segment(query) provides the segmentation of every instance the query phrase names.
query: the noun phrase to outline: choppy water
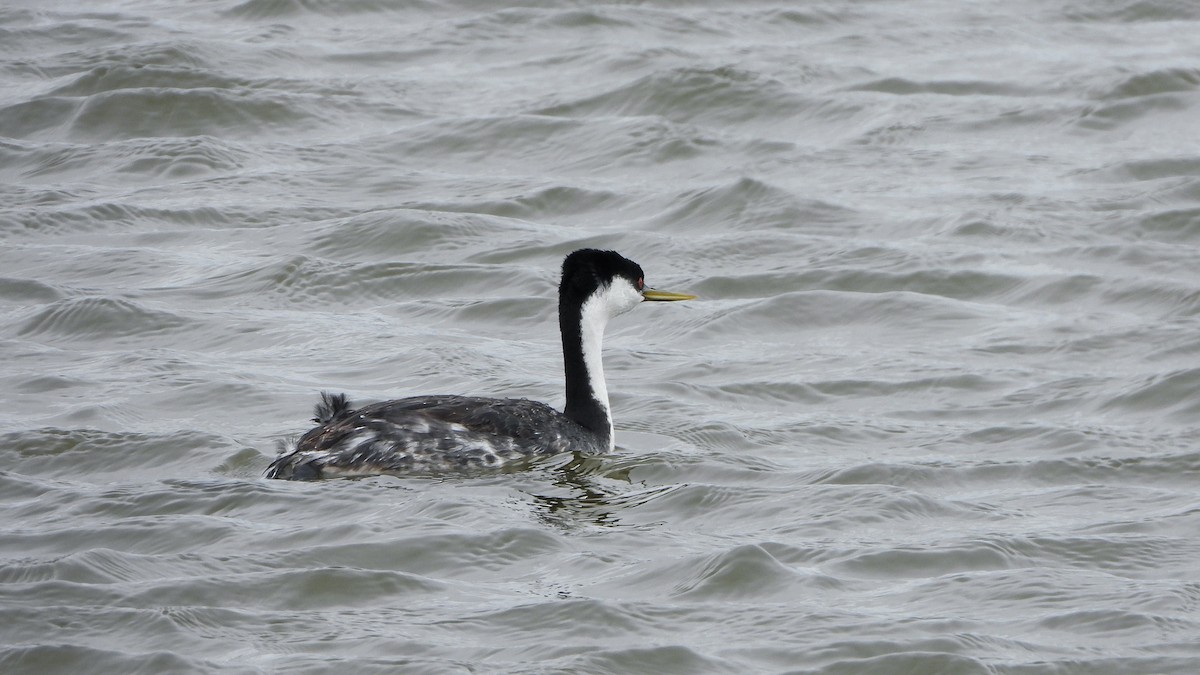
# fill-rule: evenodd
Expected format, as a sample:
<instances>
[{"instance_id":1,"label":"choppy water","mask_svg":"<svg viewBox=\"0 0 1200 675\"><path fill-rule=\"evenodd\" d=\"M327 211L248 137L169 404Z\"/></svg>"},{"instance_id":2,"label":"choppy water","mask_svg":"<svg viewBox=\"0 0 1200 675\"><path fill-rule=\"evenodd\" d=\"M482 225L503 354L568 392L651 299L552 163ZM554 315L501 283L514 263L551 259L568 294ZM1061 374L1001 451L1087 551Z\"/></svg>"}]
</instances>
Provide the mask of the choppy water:
<instances>
[{"instance_id":1,"label":"choppy water","mask_svg":"<svg viewBox=\"0 0 1200 675\"><path fill-rule=\"evenodd\" d=\"M0 12L0 671L38 673L340 672L487 673L1196 673L1200 664L1200 5L1177 0L1117 0L599 4L549 0L508 8L470 0L237 0L63 3L16 1ZM560 256L581 245L614 248L642 263L652 285L701 294L699 302L641 308L613 324L605 348L620 448L599 460L558 459L523 472L465 478L386 478L299 485L260 479L280 440L304 431L318 389L344 390L360 401L439 391L562 400L553 293Z\"/></svg>"}]
</instances>

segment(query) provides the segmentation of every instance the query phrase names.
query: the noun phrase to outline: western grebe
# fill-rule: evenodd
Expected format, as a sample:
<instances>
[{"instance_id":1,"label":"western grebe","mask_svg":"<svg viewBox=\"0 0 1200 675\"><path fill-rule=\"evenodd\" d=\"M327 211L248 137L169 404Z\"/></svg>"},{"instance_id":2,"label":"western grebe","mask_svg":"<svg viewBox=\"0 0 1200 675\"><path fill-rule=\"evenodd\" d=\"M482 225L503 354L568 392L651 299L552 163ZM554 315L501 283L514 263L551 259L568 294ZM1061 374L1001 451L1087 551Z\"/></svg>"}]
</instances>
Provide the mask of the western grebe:
<instances>
[{"instance_id":1,"label":"western grebe","mask_svg":"<svg viewBox=\"0 0 1200 675\"><path fill-rule=\"evenodd\" d=\"M590 455L613 450L613 427L601 356L602 336L609 318L627 312L642 301L686 301L696 296L645 288L642 267L613 251L582 249L565 256L559 290L559 321L563 347L566 404L561 413L540 401L444 395L410 397L373 404L354 410L343 394L322 393L322 402L315 407L315 427L302 436L294 450L276 459L264 473L269 478L299 480L392 473L410 474L451 472L477 468L494 468L523 459L572 451Z\"/></svg>"}]
</instances>

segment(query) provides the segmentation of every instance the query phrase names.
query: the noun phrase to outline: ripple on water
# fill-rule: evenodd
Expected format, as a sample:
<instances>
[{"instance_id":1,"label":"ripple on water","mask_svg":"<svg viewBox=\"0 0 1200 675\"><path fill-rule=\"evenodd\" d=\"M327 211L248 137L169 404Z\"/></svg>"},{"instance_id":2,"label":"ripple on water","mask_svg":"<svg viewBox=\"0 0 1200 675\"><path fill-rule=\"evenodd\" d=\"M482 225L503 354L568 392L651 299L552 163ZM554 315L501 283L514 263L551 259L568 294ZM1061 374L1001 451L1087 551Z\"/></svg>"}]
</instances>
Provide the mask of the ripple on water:
<instances>
[{"instance_id":1,"label":"ripple on water","mask_svg":"<svg viewBox=\"0 0 1200 675\"><path fill-rule=\"evenodd\" d=\"M1127 233L1138 233L1149 239L1169 243L1186 243L1200 241L1200 207L1174 207L1140 214L1121 222L1121 231ZM1200 173L1199 167L1196 173Z\"/></svg>"},{"instance_id":2,"label":"ripple on water","mask_svg":"<svg viewBox=\"0 0 1200 675\"><path fill-rule=\"evenodd\" d=\"M886 485L844 487L833 485L770 487L751 485L710 485L693 483L679 486L648 501L623 511L622 518L630 522L652 522L666 520L689 524L714 536L740 533L765 535L786 533L814 537L828 536L851 527L873 531L883 529L892 532L927 529L939 523L997 519L988 510L971 504L942 499L903 488ZM752 525L755 521L774 524L760 530Z\"/></svg>"},{"instance_id":3,"label":"ripple on water","mask_svg":"<svg viewBox=\"0 0 1200 675\"><path fill-rule=\"evenodd\" d=\"M226 89L245 86L247 81L234 78L209 70L199 69L191 65L170 65L119 63L97 66L75 76L68 82L48 91L49 96L84 97L105 92L129 89L145 89L168 88L190 89L197 88Z\"/></svg>"},{"instance_id":4,"label":"ripple on water","mask_svg":"<svg viewBox=\"0 0 1200 675\"><path fill-rule=\"evenodd\" d=\"M889 675L895 673L952 673L966 675L988 675L995 672L980 660L963 655L942 653L920 649L920 644L911 652L906 651L907 644L885 643L879 644L851 644L856 651L879 651L879 655L836 659L818 669L807 671L822 675Z\"/></svg>"},{"instance_id":5,"label":"ripple on water","mask_svg":"<svg viewBox=\"0 0 1200 675\"><path fill-rule=\"evenodd\" d=\"M824 330L834 331L869 326L879 331L862 337L866 339L893 339L906 332L930 338L934 335L942 335L943 339L961 341L963 334L990 317L989 308L942 297L899 292L862 293L816 290L784 293L757 301L717 307L708 311L707 315L685 322L695 327L694 333L710 335L714 341L728 340L732 337L752 334L760 337L778 335L785 326L807 331Z\"/></svg>"},{"instance_id":6,"label":"ripple on water","mask_svg":"<svg viewBox=\"0 0 1200 675\"><path fill-rule=\"evenodd\" d=\"M590 651L564 664L571 672L588 673L630 673L663 674L676 673L683 675L694 673L741 673L745 670L735 663L699 652L688 646L680 645L660 646Z\"/></svg>"},{"instance_id":7,"label":"ripple on water","mask_svg":"<svg viewBox=\"0 0 1200 675\"><path fill-rule=\"evenodd\" d=\"M799 598L836 591L844 586L837 578L811 570L799 569L780 560L767 548L759 545L747 544L697 560L678 564L665 575L673 581L669 597L687 600L723 600L737 602L771 601L780 602L789 597Z\"/></svg>"},{"instance_id":8,"label":"ripple on water","mask_svg":"<svg viewBox=\"0 0 1200 675\"><path fill-rule=\"evenodd\" d=\"M923 94L937 94L949 96L1003 96L1024 97L1044 93L1032 88L1016 84L989 80L914 80L897 77L890 77L853 85L845 88L849 91L868 91L900 95Z\"/></svg>"},{"instance_id":9,"label":"ripple on water","mask_svg":"<svg viewBox=\"0 0 1200 675\"><path fill-rule=\"evenodd\" d=\"M30 167L24 175L35 177L64 179L69 177L94 173L102 164L110 179L122 176L129 181L144 181L147 176L162 179L180 179L221 174L243 168L249 160L249 154L239 146L213 137L199 137L165 139L157 138L127 140L98 145L63 145L45 146L26 160Z\"/></svg>"},{"instance_id":10,"label":"ripple on water","mask_svg":"<svg viewBox=\"0 0 1200 675\"><path fill-rule=\"evenodd\" d=\"M0 133L17 138L29 138L52 134L57 138L103 141L147 137L209 135L230 136L233 130L240 130L243 137L272 129L285 120L292 124L300 124L304 117L302 105L292 105L281 95L249 90L237 91L150 88L146 89L105 91L81 98L50 96L18 103L0 111ZM131 110L139 111L140 115L130 115Z\"/></svg>"},{"instance_id":11,"label":"ripple on water","mask_svg":"<svg viewBox=\"0 0 1200 675\"><path fill-rule=\"evenodd\" d=\"M1134 578L1155 578L1184 568L1188 559L1196 554L1200 547L1176 537L1136 534L1082 537L1060 537L1051 535L1034 537L999 535L939 540L924 546L899 546L873 550L846 551L841 559L827 564L827 569L853 579L916 578L972 571L1004 570L1044 565L1057 568L1064 566L1098 570Z\"/></svg>"},{"instance_id":12,"label":"ripple on water","mask_svg":"<svg viewBox=\"0 0 1200 675\"><path fill-rule=\"evenodd\" d=\"M532 221L551 221L574 220L599 214L618 212L631 201L629 197L608 190L562 184L559 180L549 180L531 185L509 186L492 184L475 190L468 190L466 195L455 194L451 198L430 200L427 196L407 203L407 208L484 214L509 219ZM465 191L457 188L454 193Z\"/></svg>"},{"instance_id":13,"label":"ripple on water","mask_svg":"<svg viewBox=\"0 0 1200 675\"><path fill-rule=\"evenodd\" d=\"M132 300L109 297L83 297L56 301L23 322L18 334L24 337L55 341L78 342L112 341L127 338L143 339L153 336L169 336L185 330L195 323L177 314L166 310L152 309Z\"/></svg>"},{"instance_id":14,"label":"ripple on water","mask_svg":"<svg viewBox=\"0 0 1200 675\"><path fill-rule=\"evenodd\" d=\"M632 168L687 162L726 166L737 156L750 163L765 154L794 152L796 146L784 141L730 137L714 134L702 127L653 117L610 117L583 122L575 119L525 114L509 116L436 120L406 128L403 132L386 136L374 154L403 157L412 161L424 159L465 169L493 166L500 172L515 161L534 162L562 177L574 176L592 183L600 176L618 177ZM603 206L628 208L641 202L665 203L663 196L651 194L626 197L619 201L614 193Z\"/></svg>"},{"instance_id":15,"label":"ripple on water","mask_svg":"<svg viewBox=\"0 0 1200 675\"><path fill-rule=\"evenodd\" d=\"M1126 76L1114 85L1097 92L1096 97L1102 99L1124 99L1173 92L1192 91L1200 89L1200 68L1171 67L1167 68L1159 68Z\"/></svg>"},{"instance_id":16,"label":"ripple on water","mask_svg":"<svg viewBox=\"0 0 1200 675\"><path fill-rule=\"evenodd\" d=\"M387 11L388 3L381 3L376 0L352 0L345 2L334 0L245 0L221 12L225 16L242 19L252 19L261 20L275 18L291 18L306 14L339 16L346 14L367 13L374 14Z\"/></svg>"},{"instance_id":17,"label":"ripple on water","mask_svg":"<svg viewBox=\"0 0 1200 675\"><path fill-rule=\"evenodd\" d=\"M569 117L612 116L661 116L676 122L703 121L710 123L743 123L749 120L792 120L808 106L803 98L789 90L784 83L748 70L731 67L708 68L672 68L641 77L627 84L605 92L541 109L538 114Z\"/></svg>"},{"instance_id":18,"label":"ripple on water","mask_svg":"<svg viewBox=\"0 0 1200 675\"><path fill-rule=\"evenodd\" d=\"M134 138L139 137L217 135L225 137L245 137L270 131L282 125L299 126L303 123L305 106L293 104L286 96L277 93L248 90L230 90L149 88L142 90L120 90L96 94L86 98L70 118L58 123L69 125L68 136L93 139ZM140 124L130 124L129 110L139 111Z\"/></svg>"},{"instance_id":19,"label":"ripple on water","mask_svg":"<svg viewBox=\"0 0 1200 675\"><path fill-rule=\"evenodd\" d=\"M824 224L844 222L852 217L854 212L847 208L820 200L799 198L792 192L753 178L742 178L732 183L685 192L672 200L673 205L654 217L652 223L659 231L696 233L701 232L726 231L730 228L746 227L757 231L792 228L798 223L819 223Z\"/></svg>"},{"instance_id":20,"label":"ripple on water","mask_svg":"<svg viewBox=\"0 0 1200 675\"><path fill-rule=\"evenodd\" d=\"M1200 20L1200 9L1190 3L1173 1L1111 0L1096 3L1085 0L1074 0L1064 4L1062 11L1063 15L1074 20L1088 22L1117 22L1126 23Z\"/></svg>"},{"instance_id":21,"label":"ripple on water","mask_svg":"<svg viewBox=\"0 0 1200 675\"><path fill-rule=\"evenodd\" d=\"M3 301L21 305L34 304L47 304L63 299L63 293L53 286L33 279L19 278L0 278L0 297Z\"/></svg>"},{"instance_id":22,"label":"ripple on water","mask_svg":"<svg viewBox=\"0 0 1200 675\"><path fill-rule=\"evenodd\" d=\"M172 580L144 585L142 589L130 590L124 602L137 607L174 606L215 606L280 611L308 611L338 608L357 608L401 606L419 597L439 594L443 598L449 595L447 584L423 576L392 570L366 570L346 568L313 566L306 569L290 569L230 575L226 574L182 584Z\"/></svg>"},{"instance_id":23,"label":"ripple on water","mask_svg":"<svg viewBox=\"0 0 1200 675\"><path fill-rule=\"evenodd\" d=\"M165 433L111 432L87 429L46 429L10 432L0 436L0 457L4 458L4 469L23 474L70 479L83 476L93 479L123 475L136 475L143 472L160 473L179 471L186 475L213 456L202 451L229 446L229 442L223 438L199 431L182 431Z\"/></svg>"},{"instance_id":24,"label":"ripple on water","mask_svg":"<svg viewBox=\"0 0 1200 675\"><path fill-rule=\"evenodd\" d=\"M925 491L943 486L949 489L979 487L994 484L1021 485L1025 487L1092 484L1106 486L1139 485L1176 488L1188 485L1200 472L1200 454L1192 450L1194 439L1123 434L1115 430L1080 428L1032 427L1005 427L967 432L967 447L988 447L988 452L970 461L948 462L936 457L920 462L897 464L869 462L837 469L821 475L820 481L841 484L889 484ZM1160 452L1148 455L1144 449L1148 445L1159 446ZM1061 456L1048 458L1048 452ZM947 439L947 444L959 442Z\"/></svg>"},{"instance_id":25,"label":"ripple on water","mask_svg":"<svg viewBox=\"0 0 1200 675\"><path fill-rule=\"evenodd\" d=\"M36 236L69 236L107 230L111 232L148 231L150 237L170 236L162 230L162 221L211 226L228 224L228 215L210 207L200 206L178 210L134 207L122 203L94 203L66 208L45 208L20 223L21 230ZM119 253L100 247L93 247L67 242L68 246L51 255L29 249L31 256L40 253L46 266L70 279L72 271L87 280L120 278L124 275L135 275L146 270L139 266L118 266L111 263L113 255L126 256L128 260L147 261L157 270L161 270L164 261L151 255L149 251L139 248L116 249ZM109 256L109 266L102 269L95 267L85 270L78 269L83 262L94 262L101 256ZM0 213L0 224L5 224L6 217ZM29 195L36 200L45 195ZM63 255L66 250L73 255ZM27 268L30 261L23 261Z\"/></svg>"},{"instance_id":26,"label":"ripple on water","mask_svg":"<svg viewBox=\"0 0 1200 675\"><path fill-rule=\"evenodd\" d=\"M460 533L428 533L404 539L355 544L340 543L335 546L318 546L279 555L280 564L300 566L324 565L333 568L347 567L355 569L402 570L419 574L430 574L445 578L493 577L500 570L512 571L518 577L537 560L555 557L562 549L562 543L555 537L542 531L529 529L510 529L482 534Z\"/></svg>"},{"instance_id":27,"label":"ripple on water","mask_svg":"<svg viewBox=\"0 0 1200 675\"><path fill-rule=\"evenodd\" d=\"M496 293L508 295L525 291L529 294L543 296L550 292L544 281L531 270L515 277L511 269L498 266L462 264L434 264L422 262L399 262L386 255L383 261L344 262L306 256L295 256L290 258L246 264L241 269L225 270L195 285L189 293L209 297L224 297L254 291L262 307L278 307L281 300L292 306L342 308L393 304L402 300L431 301L438 298L463 299L468 302L495 297Z\"/></svg>"},{"instance_id":28,"label":"ripple on water","mask_svg":"<svg viewBox=\"0 0 1200 675\"><path fill-rule=\"evenodd\" d=\"M484 612L438 623L437 630L449 638L460 639L465 635L478 631L500 640L519 640L522 635L562 632L564 640L557 642L550 641L531 646L541 658L552 657L556 652L571 651L570 642L587 640L597 642L619 640L626 635L658 632L654 615L643 611L642 607L589 598L558 597L548 600L528 602L498 610Z\"/></svg>"},{"instance_id":29,"label":"ripple on water","mask_svg":"<svg viewBox=\"0 0 1200 675\"><path fill-rule=\"evenodd\" d=\"M490 241L498 229L514 233L525 230L533 237L536 230L520 223L472 213L442 213L404 209L388 209L331 221L313 232L307 248L314 254L333 259L370 261L403 260L418 249L428 252L422 258L422 262L435 262L428 253L434 251L444 252L447 263L451 260L463 261L464 256L474 255L482 241Z\"/></svg>"},{"instance_id":30,"label":"ripple on water","mask_svg":"<svg viewBox=\"0 0 1200 675\"><path fill-rule=\"evenodd\" d=\"M1104 402L1099 408L1106 413L1121 413L1138 416L1143 419L1150 414L1185 423L1195 420L1200 413L1200 398L1195 398L1194 393L1200 390L1200 369L1185 369L1166 373L1147 376L1128 383L1126 390Z\"/></svg>"},{"instance_id":31,"label":"ripple on water","mask_svg":"<svg viewBox=\"0 0 1200 675\"><path fill-rule=\"evenodd\" d=\"M1183 113L1189 109L1189 99L1185 94L1165 93L1133 99L1124 99L1117 102L1101 104L1084 109L1080 114L1076 123L1081 129L1097 132L1113 131L1121 128L1134 126L1138 123L1147 121L1152 122L1156 118L1173 113Z\"/></svg>"},{"instance_id":32,"label":"ripple on water","mask_svg":"<svg viewBox=\"0 0 1200 675\"><path fill-rule=\"evenodd\" d=\"M0 572L0 577L5 583L24 584L27 590L39 582L65 582L69 584L107 585L144 578L153 578L159 575L152 573L160 566L155 559L105 548L91 548L51 560L29 560L10 565Z\"/></svg>"},{"instance_id":33,"label":"ripple on water","mask_svg":"<svg viewBox=\"0 0 1200 675\"><path fill-rule=\"evenodd\" d=\"M127 651L68 644L41 644L0 648L0 667L7 672L49 673L54 672L106 672L135 674L228 672L233 673L253 673L257 670L203 659L187 658L166 647L159 651Z\"/></svg>"}]
</instances>

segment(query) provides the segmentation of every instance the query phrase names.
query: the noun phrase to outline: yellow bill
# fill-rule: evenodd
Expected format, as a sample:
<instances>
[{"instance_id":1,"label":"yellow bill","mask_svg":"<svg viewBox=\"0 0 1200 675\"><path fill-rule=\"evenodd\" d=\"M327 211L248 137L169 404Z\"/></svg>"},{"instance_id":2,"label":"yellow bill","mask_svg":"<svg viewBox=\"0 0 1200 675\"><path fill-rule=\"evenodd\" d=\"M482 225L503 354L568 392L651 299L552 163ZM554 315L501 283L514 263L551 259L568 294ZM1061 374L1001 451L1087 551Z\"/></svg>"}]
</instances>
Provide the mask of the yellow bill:
<instances>
[{"instance_id":1,"label":"yellow bill","mask_svg":"<svg viewBox=\"0 0 1200 675\"><path fill-rule=\"evenodd\" d=\"M698 297L693 295L653 289L649 288L645 288L642 292L644 300L649 301L682 301L695 299Z\"/></svg>"}]
</instances>

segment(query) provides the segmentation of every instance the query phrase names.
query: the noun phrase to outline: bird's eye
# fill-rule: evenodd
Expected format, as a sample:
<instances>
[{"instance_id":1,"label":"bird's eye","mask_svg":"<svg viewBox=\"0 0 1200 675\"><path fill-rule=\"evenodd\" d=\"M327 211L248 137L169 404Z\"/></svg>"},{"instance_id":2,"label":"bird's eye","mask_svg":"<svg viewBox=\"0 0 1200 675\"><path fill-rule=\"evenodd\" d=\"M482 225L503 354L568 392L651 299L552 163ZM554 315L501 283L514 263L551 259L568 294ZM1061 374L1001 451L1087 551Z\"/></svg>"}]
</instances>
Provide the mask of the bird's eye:
<instances>
[{"instance_id":1,"label":"bird's eye","mask_svg":"<svg viewBox=\"0 0 1200 675\"><path fill-rule=\"evenodd\" d=\"M636 288L640 291L644 289L644 278L640 276L637 280L636 284Z\"/></svg>"}]
</instances>

